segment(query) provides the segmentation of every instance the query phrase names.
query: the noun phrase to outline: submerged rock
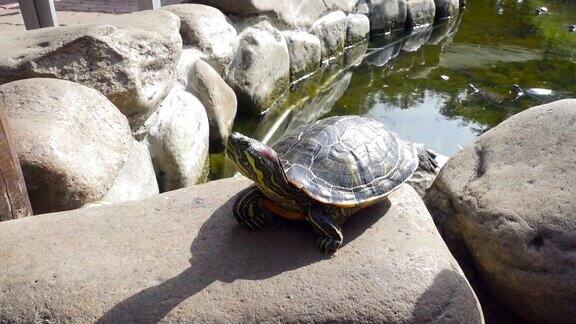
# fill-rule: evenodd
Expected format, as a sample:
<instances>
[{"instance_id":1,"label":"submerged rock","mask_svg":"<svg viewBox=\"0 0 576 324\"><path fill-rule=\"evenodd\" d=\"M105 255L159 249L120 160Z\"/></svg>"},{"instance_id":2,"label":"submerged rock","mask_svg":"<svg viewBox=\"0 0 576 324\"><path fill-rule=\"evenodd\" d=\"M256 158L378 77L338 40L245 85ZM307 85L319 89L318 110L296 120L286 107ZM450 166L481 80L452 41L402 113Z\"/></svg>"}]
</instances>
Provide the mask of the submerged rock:
<instances>
[{"instance_id":1,"label":"submerged rock","mask_svg":"<svg viewBox=\"0 0 576 324\"><path fill-rule=\"evenodd\" d=\"M333 258L325 258L315 247L315 236L309 227L271 217L267 228L260 232L250 232L242 229L231 216L235 194L251 183L242 179L226 179L161 195L154 198L126 204L101 207L0 223L0 270L0 318L9 321L34 322L39 316L54 322L140 323L213 322L239 323L252 322L434 322L483 323L482 312L473 291L439 235L423 203L411 188L404 185L390 195L390 202L379 204L356 215L345 224L346 242Z\"/></svg>"},{"instance_id":2,"label":"submerged rock","mask_svg":"<svg viewBox=\"0 0 576 324\"><path fill-rule=\"evenodd\" d=\"M188 90L201 101L206 111L208 118L210 130L210 152L217 152L222 151L226 143L228 136L231 132L235 119L237 108L237 101L235 93L225 82L211 66L202 60L197 60L195 63L189 76Z\"/></svg>"},{"instance_id":3,"label":"submerged rock","mask_svg":"<svg viewBox=\"0 0 576 324\"><path fill-rule=\"evenodd\" d=\"M500 300L529 321L565 323L571 321L576 315L575 299L576 291L576 256L573 251L576 246L576 224L573 219L576 208L576 154L574 147L576 136L574 131L576 116L576 100L563 100L529 109L510 118L484 134L473 144L452 157L443 168L426 196L426 202L450 247L460 258L461 263L473 264L483 287L487 287L489 298Z\"/></svg>"},{"instance_id":4,"label":"submerged rock","mask_svg":"<svg viewBox=\"0 0 576 324\"><path fill-rule=\"evenodd\" d=\"M249 27L242 32L238 50L230 66L227 78L228 84L233 88L237 95L240 113L256 115L264 113L289 87L290 67L289 53L284 36L267 21L262 21Z\"/></svg>"},{"instance_id":5,"label":"submerged rock","mask_svg":"<svg viewBox=\"0 0 576 324\"><path fill-rule=\"evenodd\" d=\"M135 132L135 137L148 145L158 180L159 186L162 192L183 188L205 181L207 173L206 163L208 158L209 140L209 127L208 118L204 107L200 101L191 94L179 88L174 88L162 103L148 119L142 127Z\"/></svg>"},{"instance_id":6,"label":"submerged rock","mask_svg":"<svg viewBox=\"0 0 576 324\"><path fill-rule=\"evenodd\" d=\"M303 31L290 31L283 33L285 37L288 46L290 62L290 69L291 81L296 81L309 74L319 69L321 64L321 43L318 37Z\"/></svg>"},{"instance_id":7,"label":"submerged rock","mask_svg":"<svg viewBox=\"0 0 576 324\"><path fill-rule=\"evenodd\" d=\"M123 114L132 119L150 113L168 93L174 81L174 73L182 46L181 38L178 32L180 21L177 16L167 11L145 11L98 20L92 25L85 25L41 29L5 34L0 39L0 77L0 84L20 79L39 77L47 77L74 81L98 90L117 106Z\"/></svg>"},{"instance_id":8,"label":"submerged rock","mask_svg":"<svg viewBox=\"0 0 576 324\"><path fill-rule=\"evenodd\" d=\"M3 107L11 127L15 146L23 172L34 213L39 214L74 209L102 199L112 186L123 167L130 159L133 141L127 120L112 103L96 90L65 80L35 78L11 82L0 86L0 103ZM142 196L137 194L130 196L136 198L147 196L147 192L142 192Z\"/></svg>"},{"instance_id":9,"label":"submerged rock","mask_svg":"<svg viewBox=\"0 0 576 324\"><path fill-rule=\"evenodd\" d=\"M205 60L209 61L221 74L232 60L238 41L237 32L229 19L221 12L217 9L209 6L194 4L180 4L167 6L162 8L177 15L181 20L180 32L185 46L192 46L203 52L206 56Z\"/></svg>"},{"instance_id":10,"label":"submerged rock","mask_svg":"<svg viewBox=\"0 0 576 324\"><path fill-rule=\"evenodd\" d=\"M324 16L318 20L310 27L309 32L319 38L321 43L322 60L326 60L342 54L346 43L347 31L347 16L341 11L335 11L337 12L332 12Z\"/></svg>"}]
</instances>

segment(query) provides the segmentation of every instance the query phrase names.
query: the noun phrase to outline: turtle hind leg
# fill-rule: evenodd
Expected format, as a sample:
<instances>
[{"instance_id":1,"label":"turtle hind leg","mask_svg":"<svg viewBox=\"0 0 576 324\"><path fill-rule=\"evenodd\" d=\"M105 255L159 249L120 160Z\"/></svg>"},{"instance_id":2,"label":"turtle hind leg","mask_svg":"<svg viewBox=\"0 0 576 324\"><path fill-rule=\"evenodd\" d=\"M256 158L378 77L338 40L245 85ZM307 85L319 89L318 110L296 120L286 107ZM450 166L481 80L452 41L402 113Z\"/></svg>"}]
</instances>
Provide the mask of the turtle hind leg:
<instances>
[{"instance_id":1,"label":"turtle hind leg","mask_svg":"<svg viewBox=\"0 0 576 324\"><path fill-rule=\"evenodd\" d=\"M308 220L316 232L317 232L321 235L318 241L318 248L323 252L330 255L335 253L343 242L343 234L340 226L335 221L331 211L325 205L317 204L313 204L307 212Z\"/></svg>"},{"instance_id":2,"label":"turtle hind leg","mask_svg":"<svg viewBox=\"0 0 576 324\"><path fill-rule=\"evenodd\" d=\"M261 229L266 225L265 215L262 211L260 204L266 198L260 190L255 186L251 186L251 187L244 189L241 193L239 198L235 202L233 209L233 214L235 218L242 227L252 230Z\"/></svg>"},{"instance_id":3,"label":"turtle hind leg","mask_svg":"<svg viewBox=\"0 0 576 324\"><path fill-rule=\"evenodd\" d=\"M437 155L436 153L432 151L427 149L420 145L418 145L417 150L419 161L419 169L436 174L439 165L436 159Z\"/></svg>"}]
</instances>

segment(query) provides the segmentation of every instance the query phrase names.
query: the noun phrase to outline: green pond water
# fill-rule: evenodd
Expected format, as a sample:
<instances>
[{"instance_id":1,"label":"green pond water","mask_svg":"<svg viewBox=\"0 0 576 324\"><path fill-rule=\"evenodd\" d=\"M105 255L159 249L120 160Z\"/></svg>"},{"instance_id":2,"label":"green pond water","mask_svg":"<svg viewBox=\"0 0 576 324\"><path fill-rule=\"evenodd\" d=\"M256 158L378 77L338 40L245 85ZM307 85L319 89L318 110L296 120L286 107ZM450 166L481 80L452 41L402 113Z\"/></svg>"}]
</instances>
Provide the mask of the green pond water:
<instances>
[{"instance_id":1,"label":"green pond water","mask_svg":"<svg viewBox=\"0 0 576 324\"><path fill-rule=\"evenodd\" d=\"M402 136L412 141L426 144L429 148L448 156L455 154L460 148L473 142L476 137L511 116L531 106L558 99L576 97L576 33L567 33L568 25L576 23L576 1L516 0L512 1L470 0L465 11L458 17L439 23L432 29L425 29L407 36L403 31L392 35L375 36L370 42L351 49L337 62L333 62L309 79L293 87L292 91L276 104L271 113L261 118L238 116L234 129L272 145L286 130L317 119L331 116L357 114L377 119ZM556 95L548 98L514 100L509 90L514 83L524 88L547 88L555 91ZM215 179L232 176L235 172L233 167L222 154L213 154L210 159L211 169L210 178ZM483 96L471 94L467 89L470 82L487 94ZM532 11L542 4L549 9L549 15L537 16Z\"/></svg>"}]
</instances>

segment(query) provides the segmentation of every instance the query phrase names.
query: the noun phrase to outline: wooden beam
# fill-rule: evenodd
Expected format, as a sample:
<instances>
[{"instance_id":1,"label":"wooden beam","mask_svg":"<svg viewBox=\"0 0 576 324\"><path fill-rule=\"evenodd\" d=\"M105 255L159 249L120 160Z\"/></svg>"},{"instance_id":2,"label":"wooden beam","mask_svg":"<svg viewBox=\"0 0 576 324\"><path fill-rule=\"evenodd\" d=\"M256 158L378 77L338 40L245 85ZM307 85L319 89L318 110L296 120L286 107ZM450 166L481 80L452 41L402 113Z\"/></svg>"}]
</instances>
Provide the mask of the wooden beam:
<instances>
[{"instance_id":1,"label":"wooden beam","mask_svg":"<svg viewBox=\"0 0 576 324\"><path fill-rule=\"evenodd\" d=\"M7 120L4 115L3 107L0 107L0 221L3 221L20 218L32 215L32 210L20 164L12 141Z\"/></svg>"},{"instance_id":2,"label":"wooden beam","mask_svg":"<svg viewBox=\"0 0 576 324\"><path fill-rule=\"evenodd\" d=\"M140 11L145 10L152 10L159 9L161 6L161 1L159 0L138 0L138 4L139 8Z\"/></svg>"},{"instance_id":3,"label":"wooden beam","mask_svg":"<svg viewBox=\"0 0 576 324\"><path fill-rule=\"evenodd\" d=\"M25 25L28 30L46 27L52 27L58 25L57 19L56 12L53 0L20 0L18 1L20 9Z\"/></svg>"}]
</instances>

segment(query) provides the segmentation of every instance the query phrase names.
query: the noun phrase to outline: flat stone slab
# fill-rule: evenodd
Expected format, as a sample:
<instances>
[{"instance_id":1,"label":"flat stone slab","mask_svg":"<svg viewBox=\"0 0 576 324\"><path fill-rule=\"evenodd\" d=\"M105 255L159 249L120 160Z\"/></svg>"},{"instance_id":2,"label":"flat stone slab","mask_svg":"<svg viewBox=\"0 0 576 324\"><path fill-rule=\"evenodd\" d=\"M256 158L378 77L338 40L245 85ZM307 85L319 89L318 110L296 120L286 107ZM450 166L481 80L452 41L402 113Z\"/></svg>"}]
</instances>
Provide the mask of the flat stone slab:
<instances>
[{"instance_id":1,"label":"flat stone slab","mask_svg":"<svg viewBox=\"0 0 576 324\"><path fill-rule=\"evenodd\" d=\"M271 218L266 230L252 233L241 228L232 217L233 196L250 183L243 179L227 179L172 192L141 201L7 221L0 224L0 322L42 322L155 323L161 320L165 322L318 322L337 321L368 322L442 322L483 323L481 310L474 293L437 232L431 218L417 194L406 184L393 193L390 200L355 215L344 227L345 243L335 256L327 258L316 250L316 236L309 226Z\"/></svg>"}]
</instances>

